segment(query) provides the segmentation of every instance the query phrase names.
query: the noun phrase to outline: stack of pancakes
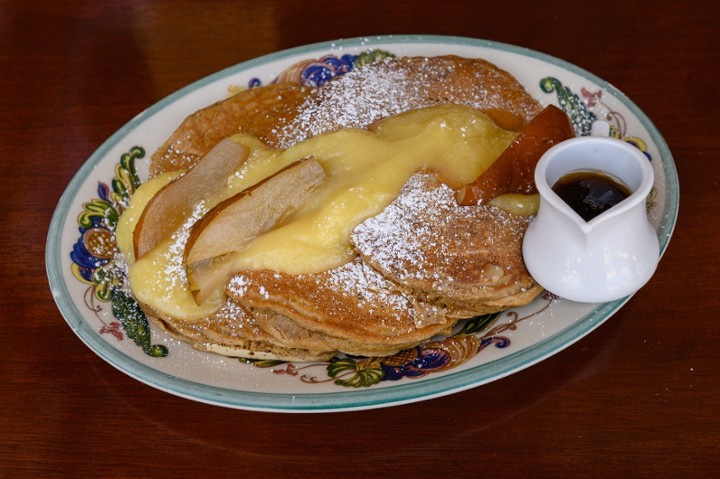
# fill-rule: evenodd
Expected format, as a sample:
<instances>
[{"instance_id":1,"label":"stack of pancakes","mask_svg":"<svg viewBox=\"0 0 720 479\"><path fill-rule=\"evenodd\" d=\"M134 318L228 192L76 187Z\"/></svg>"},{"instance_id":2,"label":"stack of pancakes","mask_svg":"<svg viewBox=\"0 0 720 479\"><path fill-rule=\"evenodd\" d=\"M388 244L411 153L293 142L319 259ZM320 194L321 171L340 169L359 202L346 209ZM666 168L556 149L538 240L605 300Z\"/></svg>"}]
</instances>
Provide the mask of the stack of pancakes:
<instances>
[{"instance_id":1,"label":"stack of pancakes","mask_svg":"<svg viewBox=\"0 0 720 479\"><path fill-rule=\"evenodd\" d=\"M396 199L383 212L355 227L351 240L355 258L340 267L318 273L295 275L266 270L237 272L226 288L227 302L218 312L194 322L163 316L146 308L146 312L170 333L200 349L231 356L292 361L328 360L340 352L363 356L387 356L449 332L460 319L525 305L542 291L524 268L521 250L522 239L529 220L488 205L458 206L453 191L430 172L419 172L412 176ZM346 127L367 128L379 120L408 110L443 104L463 104L486 113L501 128L518 132L542 108L510 74L483 60L444 56L390 58L352 71L317 89L290 83L279 83L246 90L189 116L153 156L150 175L191 167L222 139L239 132L254 135L270 147L282 148L311 136Z\"/></svg>"}]
</instances>

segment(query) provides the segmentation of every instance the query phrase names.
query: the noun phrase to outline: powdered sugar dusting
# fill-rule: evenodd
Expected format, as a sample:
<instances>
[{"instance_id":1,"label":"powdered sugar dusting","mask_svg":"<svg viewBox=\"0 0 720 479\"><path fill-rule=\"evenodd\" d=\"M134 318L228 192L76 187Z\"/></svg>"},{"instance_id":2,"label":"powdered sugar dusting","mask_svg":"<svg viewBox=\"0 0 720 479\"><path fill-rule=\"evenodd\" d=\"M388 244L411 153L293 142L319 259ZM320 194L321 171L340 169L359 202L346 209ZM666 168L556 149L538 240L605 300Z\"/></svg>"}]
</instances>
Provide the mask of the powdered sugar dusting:
<instances>
[{"instance_id":1,"label":"powdered sugar dusting","mask_svg":"<svg viewBox=\"0 0 720 479\"><path fill-rule=\"evenodd\" d=\"M339 267L321 273L311 274L289 275L266 271L257 272L249 271L235 275L228 284L227 290L231 297L239 299L250 297L256 297L266 300L277 294L284 294L288 287L294 285L301 289L308 285L312 285L316 295L336 294L340 298L352 298L354 303L358 308L363 309L372 304L378 304L377 299L382 296L382 304L398 310L404 310L408 304L408 298L403 295L398 286L385 278L365 263L357 258ZM337 311L342 309L339 303Z\"/></svg>"},{"instance_id":2,"label":"powdered sugar dusting","mask_svg":"<svg viewBox=\"0 0 720 479\"><path fill-rule=\"evenodd\" d=\"M391 68L392 59L386 59L376 64L350 71L335 81L328 83L325 87L315 90L299 109L299 113L279 135L281 145L288 146L300 140L332 130L351 127L364 128L379 119L419 107L423 94L420 82L410 81L407 70Z\"/></svg>"},{"instance_id":3,"label":"powdered sugar dusting","mask_svg":"<svg viewBox=\"0 0 720 479\"><path fill-rule=\"evenodd\" d=\"M403 290L401 286L386 278L367 264L356 259L339 267L317 274L288 275L265 271L247 271L237 275L230 281L227 291L230 297L249 308L265 308L277 303L297 305L298 309L306 311L304 320L321 317L326 326L334 327L345 323L363 325L367 334L381 334L388 338L396 338L414 332L417 328L444 321L444 312L437 309L434 316L441 321L427 320L428 307L423 308L423 317L416 321L415 310L417 299Z\"/></svg>"},{"instance_id":4,"label":"powdered sugar dusting","mask_svg":"<svg viewBox=\"0 0 720 479\"><path fill-rule=\"evenodd\" d=\"M432 58L404 57L385 59L350 71L313 91L299 108L297 116L285 125L281 131L274 131L278 138L279 146L285 148L303 139L337 129L353 127L366 128L378 120L413 109L423 108L443 103L454 103L466 105L483 111L494 110L511 110L519 118L530 119L539 109L538 103L527 95L506 95L502 89L512 87L521 92L523 88L507 74L480 60L436 57Z\"/></svg>"},{"instance_id":5,"label":"powdered sugar dusting","mask_svg":"<svg viewBox=\"0 0 720 479\"><path fill-rule=\"evenodd\" d=\"M240 297L245 296L248 286L250 283L249 279L245 275L239 274L233 277L229 283L227 287L228 291L232 292L235 296Z\"/></svg>"},{"instance_id":6,"label":"powdered sugar dusting","mask_svg":"<svg viewBox=\"0 0 720 479\"><path fill-rule=\"evenodd\" d=\"M357 298L358 304L361 310L378 304L378 300L392 309L401 310L408 307L408 298L400 292L398 287L392 283L362 261L355 260L342 267L329 271L323 287L342 292L343 295Z\"/></svg>"},{"instance_id":7,"label":"powdered sugar dusting","mask_svg":"<svg viewBox=\"0 0 720 479\"><path fill-rule=\"evenodd\" d=\"M378 215L365 221L354 230L351 241L361 253L372 256L373 261L388 269L409 272L403 265L412 264L423 264L427 262L424 251L429 248L442 252L448 246L444 243L435 241L432 233L438 226L438 222L446 222L456 214L464 214L464 210L455 203L453 190L446 185L438 182L430 189L426 184L433 181L428 175L416 174L411 177L395 200ZM436 221L426 221L429 217Z\"/></svg>"},{"instance_id":8,"label":"powdered sugar dusting","mask_svg":"<svg viewBox=\"0 0 720 479\"><path fill-rule=\"evenodd\" d=\"M184 261L184 253L186 245L190 235L190 230L195 223L204 216L208 209L206 205L205 201L199 201L194 207L192 213L185 221L178 230L171 235L171 242L167 252L165 254L167 265L163 272L167 283L172 288L176 288L187 283L187 273Z\"/></svg>"},{"instance_id":9,"label":"powdered sugar dusting","mask_svg":"<svg viewBox=\"0 0 720 479\"><path fill-rule=\"evenodd\" d=\"M316 304L325 321L348 324L368 322L370 331L391 338L416 335L418 329L446 322L446 307L418 297L418 291L402 279L429 276L440 284L452 281L438 265L457 252L447 246L453 241L460 244L477 231L463 225L454 229L451 223L459 219L469 219L478 210L457 206L452 189L440 183L428 189L427 182L431 175L419 174L412 177L396 200L380 214L357 227L351 239L361 256L342 266L319 274L292 276L272 271L248 271L233 277L227 289L230 300L214 317L206 318L195 326L214 342L229 336L245 337L250 331L262 337L251 313L253 307L276 303L313 302L316 297L324 297L332 307ZM445 103L459 103L479 109L504 109L502 93L491 85L486 88L477 75L486 79L496 74L492 69L455 83L455 64L460 74L463 65L452 60L416 59L387 59L349 72L314 91L301 107L293 120L273 132L279 139L277 146L286 148L303 139L346 127L367 128L378 120L410 110ZM187 282L182 259L191 226L205 213L202 203L173 237L164 273L173 282ZM532 101L517 106L518 117L532 117L538 105ZM488 246L505 239L489 233L483 239ZM502 213L494 212L494 220L505 222ZM459 76L476 71L468 67ZM387 270L401 273L386 276Z\"/></svg>"},{"instance_id":10,"label":"powdered sugar dusting","mask_svg":"<svg viewBox=\"0 0 720 479\"><path fill-rule=\"evenodd\" d=\"M219 321L222 326L222 331L231 332L238 335L243 334L246 336L250 333L257 336L263 333L257 325L255 319L244 310L241 306L234 302L229 300L225 304L214 316L216 316L208 323L211 325Z\"/></svg>"},{"instance_id":11,"label":"powdered sugar dusting","mask_svg":"<svg viewBox=\"0 0 720 479\"><path fill-rule=\"evenodd\" d=\"M407 183L397 198L383 212L359 225L353 232L352 243L362 256L383 273L404 284L416 286L420 281L433 284L432 290L447 289L449 284L459 281L469 283L500 281L507 271L515 269L515 273L522 269L520 246L529 218L516 216L490 206L465 207L457 205L453 190L429 174L415 174Z\"/></svg>"}]
</instances>

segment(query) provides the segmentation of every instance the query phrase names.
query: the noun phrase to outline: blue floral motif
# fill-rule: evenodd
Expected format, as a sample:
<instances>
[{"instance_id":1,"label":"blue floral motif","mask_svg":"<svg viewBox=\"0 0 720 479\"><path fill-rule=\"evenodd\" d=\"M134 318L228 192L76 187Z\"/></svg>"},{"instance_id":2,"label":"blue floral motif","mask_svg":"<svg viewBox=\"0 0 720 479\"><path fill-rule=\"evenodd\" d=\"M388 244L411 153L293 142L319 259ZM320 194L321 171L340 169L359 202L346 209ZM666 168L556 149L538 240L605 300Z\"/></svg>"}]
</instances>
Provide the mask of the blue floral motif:
<instances>
[{"instance_id":1,"label":"blue floral motif","mask_svg":"<svg viewBox=\"0 0 720 479\"><path fill-rule=\"evenodd\" d=\"M78 215L79 237L70 252L72 274L79 280L89 285L86 304L90 310L98 314L102 309L94 300L112 303L112 315L120 321L105 322L98 316L103 325L98 331L102 334L111 334L119 340L123 339L120 325L129 337L149 355L153 357L167 357L168 349L163 345L152 345L151 340L151 331L146 317L135 301L121 288L124 273L114 265L117 246L114 232L124 207L140 183L134 164L136 158L144 157L144 148L134 147L122 156L115 168L115 176L109 185L100 181L97 188L97 197L84 204L82 212Z\"/></svg>"},{"instance_id":2,"label":"blue floral motif","mask_svg":"<svg viewBox=\"0 0 720 479\"><path fill-rule=\"evenodd\" d=\"M144 158L145 152L142 147L134 147L123 155L116 168L116 175L109 184L98 182L96 198L83 205L83 211L78 218L80 236L71 250L72 271L76 278L89 284L90 297L112 303L112 313L117 320L103 325L99 333L113 335L119 340L123 340L123 331L151 357L167 357L168 349L162 345L152 344L150 327L145 315L135 300L118 286L123 280L122 273L112 268L114 260L107 246L116 247L114 233L120 214L134 192L141 182L134 165L135 159ZM391 357L336 357L328 362L308 364L299 369L289 362L284 369L274 369L273 373L285 373L296 377L300 369L325 368L327 379L319 379L313 375L303 373L301 380L313 384L329 381L344 387L370 387L384 381L419 378L450 369L469 360L488 347L508 348L512 342L508 337L500 335L503 331L516 328L518 323L543 311L556 298L546 293L543 297L547 302L541 309L521 318L514 312L504 313L512 319L489 329L499 317L499 313L472 318L453 336L403 351ZM611 122L611 128L615 135L635 145L651 159L643 139L625 136L625 122L621 115L602 104L602 91L592 92L583 89L581 97L554 77L546 77L540 81L540 88L547 94L556 94L560 105L569 115L578 134L589 134L591 126L603 109L609 110L602 116ZM370 50L357 55L332 55L300 62L284 70L273 82L289 81L308 86L320 87L335 77L372 63L395 55L381 50ZM257 367L274 367L284 362L245 360ZM248 83L249 88L262 86L261 79L253 78ZM90 308L97 313L101 308L95 308L91 298Z\"/></svg>"},{"instance_id":3,"label":"blue floral motif","mask_svg":"<svg viewBox=\"0 0 720 479\"><path fill-rule=\"evenodd\" d=\"M302 84L317 87L322 86L334 77L340 75L344 74L352 70L359 55L346 54L340 57L332 56L327 56L322 58L316 63L310 65L302 72L301 79Z\"/></svg>"},{"instance_id":4,"label":"blue floral motif","mask_svg":"<svg viewBox=\"0 0 720 479\"><path fill-rule=\"evenodd\" d=\"M91 227L79 227L80 236L74 245L70 254L71 259L77 266L77 271L85 281L92 282L93 273L97 269L109 263L111 259L105 258L101 258L87 249L86 244L86 240L88 232L100 230L104 230L108 236L112 234L111 230L107 229L100 218L93 218Z\"/></svg>"},{"instance_id":5,"label":"blue floral motif","mask_svg":"<svg viewBox=\"0 0 720 479\"><path fill-rule=\"evenodd\" d=\"M480 344L479 351L493 344L498 348L505 348L509 346L511 342L510 339L504 336L493 336L489 337L485 337L481 339Z\"/></svg>"},{"instance_id":6,"label":"blue floral motif","mask_svg":"<svg viewBox=\"0 0 720 479\"><path fill-rule=\"evenodd\" d=\"M452 366L459 361L441 347L419 346L407 351L414 351L415 353L411 359L401 365L391 364L381 361L380 367L384 374L381 381L396 381L406 377L409 378L419 378L442 369L446 369ZM472 355L476 354L487 347L493 345L498 348L507 348L511 343L510 339L504 336L494 335L481 338L477 349ZM445 341L443 341L437 344L441 344Z\"/></svg>"},{"instance_id":7,"label":"blue floral motif","mask_svg":"<svg viewBox=\"0 0 720 479\"><path fill-rule=\"evenodd\" d=\"M422 349L417 346L416 350L418 354L414 359L400 366L391 366L381 362L381 368L385 373L383 380L395 381L407 377L415 378L424 376L435 370L447 365L451 359L448 353L440 349Z\"/></svg>"},{"instance_id":8,"label":"blue floral motif","mask_svg":"<svg viewBox=\"0 0 720 479\"><path fill-rule=\"evenodd\" d=\"M106 184L102 182L98 182L98 187L97 189L98 195L102 200L107 201L111 201L110 196L110 187Z\"/></svg>"},{"instance_id":9,"label":"blue floral motif","mask_svg":"<svg viewBox=\"0 0 720 479\"><path fill-rule=\"evenodd\" d=\"M376 62L388 57L394 57L392 53L381 50L368 50L357 55L353 54L333 55L328 55L315 59L301 61L285 69L271 83L282 82L292 82L311 87L320 87L335 77L343 75L356 68ZM252 88L262 86L262 81L255 76L248 81L248 88Z\"/></svg>"}]
</instances>

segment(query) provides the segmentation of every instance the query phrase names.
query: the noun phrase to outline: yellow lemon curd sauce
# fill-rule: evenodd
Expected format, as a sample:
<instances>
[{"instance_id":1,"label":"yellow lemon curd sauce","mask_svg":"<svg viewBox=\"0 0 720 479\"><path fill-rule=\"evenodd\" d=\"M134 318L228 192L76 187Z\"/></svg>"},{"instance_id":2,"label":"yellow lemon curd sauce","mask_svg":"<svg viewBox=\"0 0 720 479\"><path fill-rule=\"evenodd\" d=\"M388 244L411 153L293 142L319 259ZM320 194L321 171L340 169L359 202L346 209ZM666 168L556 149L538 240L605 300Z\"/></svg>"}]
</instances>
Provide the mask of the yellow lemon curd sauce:
<instances>
[{"instance_id":1,"label":"yellow lemon curd sauce","mask_svg":"<svg viewBox=\"0 0 720 479\"><path fill-rule=\"evenodd\" d=\"M118 245L129 260L128 280L136 299L160 314L191 321L212 314L225 300L222 294L198 305L190 292L183 262L184 247L191 225L217 203L255 184L297 160L312 157L321 164L328 178L290 221L254 239L243 251L234 254L232 264L236 271L266 269L293 274L316 273L337 267L351 260L353 254L350 244L351 232L358 224L382 211L398 194L411 175L422 170L436 172L450 186L456 188L471 182L490 166L517 134L499 128L485 115L473 109L457 105L442 105L410 111L378 122L371 131L350 128L315 136L282 150L268 148L254 137L242 134L230 138L250 148L248 159L217 190L211 199L197 205L195 214L178 230L137 261L132 260L132 233L140 214L153 195L177 174L161 175L143 184L132 197L130 206L122 216L116 232Z\"/></svg>"}]
</instances>

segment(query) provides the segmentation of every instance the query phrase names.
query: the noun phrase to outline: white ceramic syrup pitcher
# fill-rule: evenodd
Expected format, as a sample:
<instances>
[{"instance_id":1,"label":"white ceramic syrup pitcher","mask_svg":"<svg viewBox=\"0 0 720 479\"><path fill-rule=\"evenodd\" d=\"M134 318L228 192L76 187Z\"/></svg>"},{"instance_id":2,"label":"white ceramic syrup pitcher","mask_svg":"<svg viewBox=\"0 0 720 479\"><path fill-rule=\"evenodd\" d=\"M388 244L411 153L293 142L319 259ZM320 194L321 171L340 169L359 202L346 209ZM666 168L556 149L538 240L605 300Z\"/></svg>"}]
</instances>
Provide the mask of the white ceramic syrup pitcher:
<instances>
[{"instance_id":1,"label":"white ceramic syrup pitcher","mask_svg":"<svg viewBox=\"0 0 720 479\"><path fill-rule=\"evenodd\" d=\"M573 301L594 303L616 300L634 293L648 281L656 269L659 259L659 244L656 232L648 220L645 201L653 186L654 174L649 161L641 151L626 142L607 137L608 125L600 121L593 129L593 136L569 139L550 148L540 159L535 170L535 181L540 197L540 205L537 215L529 226L523 242L523 254L527 269L540 285L554 294ZM578 171L592 171L603 172L618 180L630 189L630 196L587 222L551 188L563 176Z\"/></svg>"}]
</instances>

